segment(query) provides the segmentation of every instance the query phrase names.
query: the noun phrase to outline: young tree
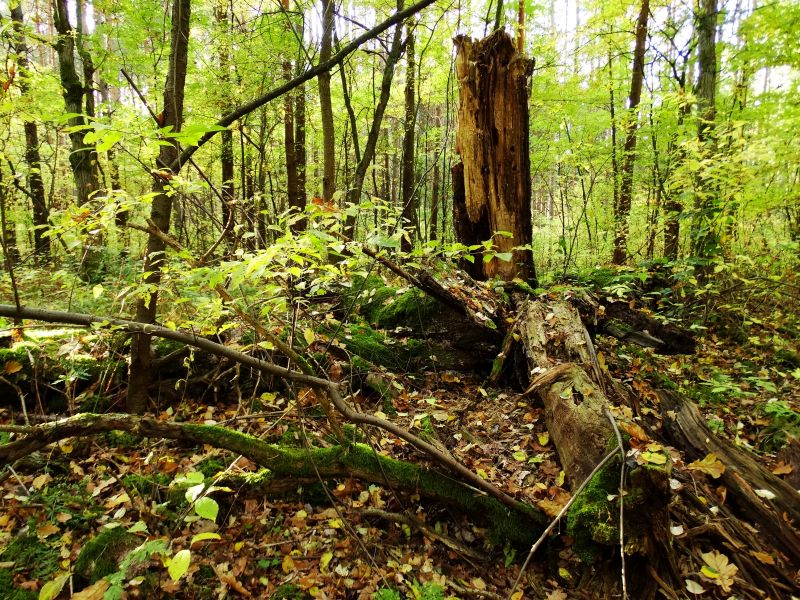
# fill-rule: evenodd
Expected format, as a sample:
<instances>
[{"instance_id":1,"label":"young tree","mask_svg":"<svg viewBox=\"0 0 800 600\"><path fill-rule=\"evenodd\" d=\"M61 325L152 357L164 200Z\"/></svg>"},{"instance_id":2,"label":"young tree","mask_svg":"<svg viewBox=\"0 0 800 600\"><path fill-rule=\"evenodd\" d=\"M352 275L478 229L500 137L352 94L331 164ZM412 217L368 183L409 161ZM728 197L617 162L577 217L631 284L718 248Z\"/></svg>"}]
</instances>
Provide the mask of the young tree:
<instances>
[{"instance_id":1,"label":"young tree","mask_svg":"<svg viewBox=\"0 0 800 600\"><path fill-rule=\"evenodd\" d=\"M416 184L415 169L415 142L416 116L415 59L414 36L413 28L409 25L406 41L406 65L405 110L403 145L401 199L403 224L407 234L401 239L401 249L408 253L413 247L415 237L419 237L419 230L417 218L417 203L415 199L415 188Z\"/></svg>"},{"instance_id":2,"label":"young tree","mask_svg":"<svg viewBox=\"0 0 800 600\"><path fill-rule=\"evenodd\" d=\"M34 252L37 262L42 263L47 262L50 257L50 238L45 235L49 224L49 209L47 204L42 176L42 168L39 147L38 127L35 121L26 117L23 121L23 127L25 135L25 158L28 169L28 194L32 203L32 213L34 229ZM21 2L10 10L15 36L15 52L17 56L18 73L20 92L24 96L30 93L29 78L29 64L28 49L25 37L22 7Z\"/></svg>"},{"instance_id":3,"label":"young tree","mask_svg":"<svg viewBox=\"0 0 800 600\"><path fill-rule=\"evenodd\" d=\"M629 219L633 194L633 181L638 122L638 106L640 102L644 72L644 62L649 12L649 0L642 0L636 26L636 39L634 52L628 108L625 121L625 128L626 134L621 173L619 195L614 211L615 233L613 263L619 265L624 264L628 257L627 246Z\"/></svg>"},{"instance_id":4,"label":"young tree","mask_svg":"<svg viewBox=\"0 0 800 600\"><path fill-rule=\"evenodd\" d=\"M180 132L183 121L184 95L188 62L188 48L190 29L191 0L173 0L172 11L169 64L163 96L163 127L171 126L173 132ZM126 407L129 412L139 414L147 409L149 387L152 379L151 364L151 336L140 333L132 336L127 401ZM155 194L152 200L150 218L161 234L169 232L173 201L170 191L170 179L174 173L172 167L179 159L180 149L175 139L161 145L157 162L158 168L153 187ZM136 305L136 321L143 323L154 323L157 311L158 291L161 280L161 270L165 260L166 243L157 232L151 232L148 237L144 266L144 283L148 289L144 297L139 298Z\"/></svg>"},{"instance_id":5,"label":"young tree","mask_svg":"<svg viewBox=\"0 0 800 600\"><path fill-rule=\"evenodd\" d=\"M322 129L323 159L323 198L327 201L331 200L336 188L335 173L336 169L335 160L335 135L330 83L331 79L330 72L326 70L320 73L318 77L320 110ZM334 0L321 0L322 18L322 35L320 49L320 61L325 62L331 58L333 33L335 25L334 12ZM343 67L339 66L344 79Z\"/></svg>"}]
</instances>

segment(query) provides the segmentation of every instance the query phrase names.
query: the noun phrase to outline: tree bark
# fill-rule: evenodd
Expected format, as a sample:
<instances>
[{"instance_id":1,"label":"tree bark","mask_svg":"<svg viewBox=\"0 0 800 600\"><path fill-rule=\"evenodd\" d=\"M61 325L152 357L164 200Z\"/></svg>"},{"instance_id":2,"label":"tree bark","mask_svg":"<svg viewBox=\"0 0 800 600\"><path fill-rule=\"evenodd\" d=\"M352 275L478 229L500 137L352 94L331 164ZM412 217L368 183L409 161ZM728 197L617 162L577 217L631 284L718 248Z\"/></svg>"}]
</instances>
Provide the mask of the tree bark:
<instances>
[{"instance_id":1,"label":"tree bark","mask_svg":"<svg viewBox=\"0 0 800 600\"><path fill-rule=\"evenodd\" d=\"M47 205L42 175L37 124L33 121L25 118L23 125L25 136L25 158L28 168L28 189L32 203L32 211L34 230L34 254L37 263L42 264L50 260L50 238L45 235L49 226L49 209ZM19 70L20 92L24 96L30 92L28 69L29 65L28 48L25 40L22 7L20 3L10 10L15 36L15 49Z\"/></svg>"},{"instance_id":2,"label":"tree bark","mask_svg":"<svg viewBox=\"0 0 800 600\"><path fill-rule=\"evenodd\" d=\"M403 146L401 199L402 209L403 228L405 232L401 240L401 250L408 253L413 249L414 241L419 234L415 228L417 203L415 199L415 187L416 183L415 168L416 95L415 80L415 57L414 34L412 29L409 25L406 41L406 63L405 112Z\"/></svg>"},{"instance_id":3,"label":"tree bark","mask_svg":"<svg viewBox=\"0 0 800 600\"><path fill-rule=\"evenodd\" d=\"M221 200L221 214L223 230L223 235L229 252L235 249L235 173L233 145L233 133L229 128L221 133L220 165L222 182L220 190ZM231 103L228 96L230 80L229 72L230 52L228 45L225 41L228 35L229 23L228 6L226 1L220 1L215 4L214 13L219 36L216 42L219 44L218 57L223 98L223 110L229 110Z\"/></svg>"},{"instance_id":4,"label":"tree bark","mask_svg":"<svg viewBox=\"0 0 800 600\"><path fill-rule=\"evenodd\" d=\"M716 34L718 14L717 0L700 0L696 24L696 30L698 49L698 75L695 87L695 95L697 99L698 137L704 155L710 155L714 149L714 128L716 116L716 104L715 100L717 80ZM712 258L719 250L719 237L717 217L720 210L715 183L701 174L697 181L698 193L695 202L695 214L692 224L692 256L705 260ZM704 277L708 271L707 265L698 272Z\"/></svg>"},{"instance_id":5,"label":"tree bark","mask_svg":"<svg viewBox=\"0 0 800 600\"><path fill-rule=\"evenodd\" d=\"M326 70L320 73L318 77L320 111L322 126L323 148L323 200L331 201L336 188L335 173L336 169L335 158L335 135L330 83L331 79L330 71ZM320 62L324 63L330 60L332 49L333 30L335 26L334 13L334 0L321 0L322 12L322 36L320 50Z\"/></svg>"},{"instance_id":6,"label":"tree bark","mask_svg":"<svg viewBox=\"0 0 800 600\"><path fill-rule=\"evenodd\" d=\"M188 60L189 27L191 6L191 0L173 0L169 65L163 96L163 126L171 126L176 133L181 130L183 118L184 93ZM148 391L151 381L151 335L137 333L132 336L127 402L126 407L129 412L140 414L147 409ZM162 237L151 233L148 238L143 270L146 274L144 281L151 290L136 302L136 321L143 323L154 323L157 312L158 290L161 280L161 269L165 261L166 246ZM150 219L162 233L169 232L172 208L172 197L169 193L170 166L179 158L180 149L174 141L172 143L161 145L157 165L162 175L156 178L153 189L156 194L153 198Z\"/></svg>"},{"instance_id":7,"label":"tree bark","mask_svg":"<svg viewBox=\"0 0 800 600\"><path fill-rule=\"evenodd\" d=\"M626 138L624 148L619 197L614 213L615 233L613 263L619 265L625 264L628 257L627 244L629 224L629 218L632 202L632 194L638 122L638 106L640 102L644 71L644 62L646 46L647 26L649 15L649 0L642 0L636 27L636 39L634 53L628 111L626 115Z\"/></svg>"},{"instance_id":8,"label":"tree bark","mask_svg":"<svg viewBox=\"0 0 800 600\"><path fill-rule=\"evenodd\" d=\"M472 224L487 218L496 253L510 254L510 260L493 259L482 263L482 275L487 278L535 280L535 271L530 250L514 248L531 245L532 239L527 80L533 71L533 61L518 54L510 37L501 29L479 42L463 36L456 37L456 71L459 83L458 128L455 147L463 163L466 216ZM479 243L484 240L462 239L467 244ZM511 233L510 238L497 232Z\"/></svg>"},{"instance_id":9,"label":"tree bark","mask_svg":"<svg viewBox=\"0 0 800 600\"><path fill-rule=\"evenodd\" d=\"M357 164L353 184L349 187L347 197L350 204L355 207L359 204L367 171L374 157L383 119L390 96L392 82L396 65L402 52L402 25L398 24L395 28L389 52L387 56L382 76L379 99L374 111L370 128L361 159ZM355 212L347 217L345 225L345 234L352 238L356 223L356 216ZM404 0L397 0L397 11L402 13Z\"/></svg>"},{"instance_id":10,"label":"tree bark","mask_svg":"<svg viewBox=\"0 0 800 600\"><path fill-rule=\"evenodd\" d=\"M66 113L73 114L68 123L71 128L79 128L86 124L84 114L84 96L86 89L77 72L75 61L75 48L76 32L69 23L66 0L53 0L53 20L58 36L55 46L58 55L60 78ZM84 143L85 130L80 129L69 132L72 148L69 159L76 187L77 201L79 205L84 205L99 188L99 183L96 170L97 156L94 145Z\"/></svg>"}]
</instances>

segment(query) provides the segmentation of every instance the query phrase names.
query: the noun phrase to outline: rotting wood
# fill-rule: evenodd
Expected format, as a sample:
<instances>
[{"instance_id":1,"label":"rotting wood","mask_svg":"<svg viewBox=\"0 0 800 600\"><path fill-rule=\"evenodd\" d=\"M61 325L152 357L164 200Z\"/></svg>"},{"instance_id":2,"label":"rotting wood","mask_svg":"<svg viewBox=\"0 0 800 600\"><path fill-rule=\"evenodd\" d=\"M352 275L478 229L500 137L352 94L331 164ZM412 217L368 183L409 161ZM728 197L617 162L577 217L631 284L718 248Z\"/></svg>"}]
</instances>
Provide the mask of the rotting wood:
<instances>
[{"instance_id":1,"label":"rotting wood","mask_svg":"<svg viewBox=\"0 0 800 600\"><path fill-rule=\"evenodd\" d=\"M698 460L713 452L726 468L719 479L727 487L727 497L738 509L737 518L755 523L763 535L780 543L780 551L790 558L794 565L800 565L800 535L797 528L800 524L800 494L785 482L768 471L744 451L728 443L709 430L696 404L674 392L659 389L663 423L663 431L670 443L685 452L687 460ZM770 499L765 499L758 496L754 490L766 490L775 496Z\"/></svg>"},{"instance_id":2,"label":"rotting wood","mask_svg":"<svg viewBox=\"0 0 800 600\"><path fill-rule=\"evenodd\" d=\"M496 276L509 282L517 276L526 281L536 279L530 249L520 249L532 243L528 107L527 83L533 71L534 62L517 53L511 38L504 30L500 29L482 40L476 41L463 35L454 39L457 51L455 67L459 85L458 128L456 136L456 150L463 164L464 199L466 216L472 225L480 223L478 233L484 234L486 222L497 253L509 253L510 261L494 258L481 264L483 277L489 279ZM461 239L466 244L479 244L486 239Z\"/></svg>"}]
</instances>

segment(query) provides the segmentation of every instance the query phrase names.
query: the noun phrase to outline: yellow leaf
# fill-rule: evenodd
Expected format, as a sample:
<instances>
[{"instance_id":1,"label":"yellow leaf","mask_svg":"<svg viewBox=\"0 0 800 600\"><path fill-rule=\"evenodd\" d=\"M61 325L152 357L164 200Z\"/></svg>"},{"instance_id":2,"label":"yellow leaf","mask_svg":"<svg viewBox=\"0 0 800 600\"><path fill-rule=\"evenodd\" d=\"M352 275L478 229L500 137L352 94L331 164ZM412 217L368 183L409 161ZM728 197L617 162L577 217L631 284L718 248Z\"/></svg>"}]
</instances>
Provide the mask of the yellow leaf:
<instances>
[{"instance_id":1,"label":"yellow leaf","mask_svg":"<svg viewBox=\"0 0 800 600\"><path fill-rule=\"evenodd\" d=\"M22 370L23 365L17 361L11 361L5 362L4 370L6 374L13 374L18 372Z\"/></svg>"},{"instance_id":2,"label":"yellow leaf","mask_svg":"<svg viewBox=\"0 0 800 600\"><path fill-rule=\"evenodd\" d=\"M282 569L284 573L289 573L295 570L295 565L294 561L290 555L286 555L282 562Z\"/></svg>"},{"instance_id":3,"label":"yellow leaf","mask_svg":"<svg viewBox=\"0 0 800 600\"><path fill-rule=\"evenodd\" d=\"M234 551L237 552L241 551L244 545L244 542L242 541L238 542L237 541L234 545Z\"/></svg>"},{"instance_id":4,"label":"yellow leaf","mask_svg":"<svg viewBox=\"0 0 800 600\"><path fill-rule=\"evenodd\" d=\"M315 335L313 331L309 328L304 329L304 338L307 344L310 345L315 341Z\"/></svg>"},{"instance_id":5,"label":"yellow leaf","mask_svg":"<svg viewBox=\"0 0 800 600\"><path fill-rule=\"evenodd\" d=\"M94 584L72 595L70 600L102 600L106 591L110 585L109 581L106 579L100 579Z\"/></svg>"},{"instance_id":6,"label":"yellow leaf","mask_svg":"<svg viewBox=\"0 0 800 600\"><path fill-rule=\"evenodd\" d=\"M538 434L538 441L541 446L547 446L550 440L549 436L549 432L545 432Z\"/></svg>"},{"instance_id":7,"label":"yellow leaf","mask_svg":"<svg viewBox=\"0 0 800 600\"><path fill-rule=\"evenodd\" d=\"M706 473L715 479L720 477L725 472L725 465L720 461L719 461L714 453L711 453L702 459L691 463L687 465L689 469Z\"/></svg>"},{"instance_id":8,"label":"yellow leaf","mask_svg":"<svg viewBox=\"0 0 800 600\"><path fill-rule=\"evenodd\" d=\"M329 551L322 554L320 561L320 570L322 573L326 573L329 565L333 557L333 553Z\"/></svg>"},{"instance_id":9,"label":"yellow leaf","mask_svg":"<svg viewBox=\"0 0 800 600\"><path fill-rule=\"evenodd\" d=\"M715 550L711 552L700 554L706 564L701 569L701 573L715 584L719 586L726 593L730 592L733 584L735 575L738 571L738 567L730 563L727 556Z\"/></svg>"},{"instance_id":10,"label":"yellow leaf","mask_svg":"<svg viewBox=\"0 0 800 600\"><path fill-rule=\"evenodd\" d=\"M653 452L645 451L641 453L641 458L645 461L652 464L662 465L666 463L667 457L663 454L659 452Z\"/></svg>"},{"instance_id":11,"label":"yellow leaf","mask_svg":"<svg viewBox=\"0 0 800 600\"><path fill-rule=\"evenodd\" d=\"M43 474L38 476L33 480L32 484L33 488L37 490L42 489L48 482L52 481L52 477L48 474Z\"/></svg>"}]
</instances>

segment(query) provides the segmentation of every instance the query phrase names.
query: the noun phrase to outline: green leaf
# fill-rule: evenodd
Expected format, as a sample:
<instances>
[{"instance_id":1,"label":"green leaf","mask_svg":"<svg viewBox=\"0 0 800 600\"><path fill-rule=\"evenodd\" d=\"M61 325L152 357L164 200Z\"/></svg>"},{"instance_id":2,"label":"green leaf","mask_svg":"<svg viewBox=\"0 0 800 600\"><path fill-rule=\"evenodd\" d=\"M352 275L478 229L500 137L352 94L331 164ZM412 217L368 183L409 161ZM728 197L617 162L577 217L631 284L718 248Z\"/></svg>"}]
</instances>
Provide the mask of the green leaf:
<instances>
[{"instance_id":1,"label":"green leaf","mask_svg":"<svg viewBox=\"0 0 800 600\"><path fill-rule=\"evenodd\" d=\"M61 592L70 576L70 573L62 573L53 580L48 582L42 586L39 595L39 600L54 600Z\"/></svg>"},{"instance_id":2,"label":"green leaf","mask_svg":"<svg viewBox=\"0 0 800 600\"><path fill-rule=\"evenodd\" d=\"M214 540L219 540L222 538L219 534L212 532L204 532L193 536L191 541L190 546L203 541Z\"/></svg>"},{"instance_id":3,"label":"green leaf","mask_svg":"<svg viewBox=\"0 0 800 600\"><path fill-rule=\"evenodd\" d=\"M513 253L509 252L504 252L506 253L499 253L495 254L495 258L505 262L508 262L512 260Z\"/></svg>"},{"instance_id":4,"label":"green leaf","mask_svg":"<svg viewBox=\"0 0 800 600\"><path fill-rule=\"evenodd\" d=\"M196 514L200 517L215 521L219 511L219 506L217 502L211 498L203 497L196 501L194 506Z\"/></svg>"},{"instance_id":5,"label":"green leaf","mask_svg":"<svg viewBox=\"0 0 800 600\"><path fill-rule=\"evenodd\" d=\"M187 548L176 553L169 562L168 567L168 573L173 581L178 581L187 571L191 563L191 552Z\"/></svg>"}]
</instances>

